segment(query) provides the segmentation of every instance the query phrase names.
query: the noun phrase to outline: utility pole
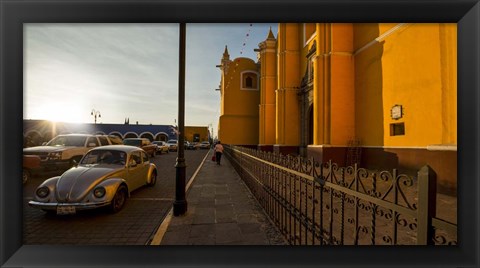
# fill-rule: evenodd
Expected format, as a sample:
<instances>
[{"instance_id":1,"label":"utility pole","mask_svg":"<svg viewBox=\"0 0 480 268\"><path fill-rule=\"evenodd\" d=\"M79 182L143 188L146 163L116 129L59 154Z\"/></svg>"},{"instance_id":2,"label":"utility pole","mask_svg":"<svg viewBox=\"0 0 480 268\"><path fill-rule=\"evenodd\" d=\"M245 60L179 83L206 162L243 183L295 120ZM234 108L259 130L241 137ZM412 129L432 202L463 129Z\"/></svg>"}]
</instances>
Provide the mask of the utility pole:
<instances>
[{"instance_id":1,"label":"utility pole","mask_svg":"<svg viewBox=\"0 0 480 268\"><path fill-rule=\"evenodd\" d=\"M187 210L187 202L185 197L186 187L186 167L184 155L184 121L185 99L185 65L186 59L185 55L186 33L186 23L180 23L179 52L179 89L178 100L179 104L178 115L178 145L176 165L176 191L175 200L173 206L173 212L174 216L180 216L185 214Z\"/></svg>"}]
</instances>

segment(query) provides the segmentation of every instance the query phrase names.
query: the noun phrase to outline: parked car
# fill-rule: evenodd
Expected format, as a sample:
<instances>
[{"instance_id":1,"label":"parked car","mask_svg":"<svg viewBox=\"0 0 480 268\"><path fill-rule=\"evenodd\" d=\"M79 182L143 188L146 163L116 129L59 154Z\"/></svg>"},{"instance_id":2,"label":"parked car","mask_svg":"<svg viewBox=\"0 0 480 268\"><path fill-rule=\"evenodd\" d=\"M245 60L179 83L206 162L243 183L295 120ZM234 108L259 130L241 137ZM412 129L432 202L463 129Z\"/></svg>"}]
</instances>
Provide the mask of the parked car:
<instances>
[{"instance_id":1,"label":"parked car","mask_svg":"<svg viewBox=\"0 0 480 268\"><path fill-rule=\"evenodd\" d=\"M154 141L153 144L155 144L157 146L156 150L157 148L156 152L161 154L165 152L165 153L169 153L169 146L165 143L167 142L161 141Z\"/></svg>"},{"instance_id":2,"label":"parked car","mask_svg":"<svg viewBox=\"0 0 480 268\"><path fill-rule=\"evenodd\" d=\"M194 145L194 144L187 141L185 141L184 145L186 150L193 150L197 149Z\"/></svg>"},{"instance_id":3,"label":"parked car","mask_svg":"<svg viewBox=\"0 0 480 268\"><path fill-rule=\"evenodd\" d=\"M200 147L200 143L198 142L194 142L192 143L195 148L195 149L199 149Z\"/></svg>"},{"instance_id":4,"label":"parked car","mask_svg":"<svg viewBox=\"0 0 480 268\"><path fill-rule=\"evenodd\" d=\"M91 149L98 146L109 145L114 144L118 141L118 137L114 136L104 135L78 134L63 134L55 137L47 143L41 146L28 147L23 149L23 155L37 155L40 159L40 166L37 170L41 173L52 172L52 171L59 172L63 172L78 163L83 156Z\"/></svg>"},{"instance_id":5,"label":"parked car","mask_svg":"<svg viewBox=\"0 0 480 268\"><path fill-rule=\"evenodd\" d=\"M98 137L104 137L108 138L110 146L111 145L123 145L123 139L117 136L113 135L102 135ZM103 144L102 142L102 145L106 145L108 144Z\"/></svg>"},{"instance_id":6,"label":"parked car","mask_svg":"<svg viewBox=\"0 0 480 268\"><path fill-rule=\"evenodd\" d=\"M123 144L126 145L136 146L143 149L146 153L152 157L155 157L156 151L156 145L151 143L149 139L145 138L127 138L123 140Z\"/></svg>"},{"instance_id":7,"label":"parked car","mask_svg":"<svg viewBox=\"0 0 480 268\"><path fill-rule=\"evenodd\" d=\"M145 185L154 186L156 182L158 173L156 165L151 163L145 151L137 147L122 145L112 145L94 148L83 157L78 165L68 170L60 176L53 177L45 181L37 187L33 199L29 202L29 206L59 215L68 214L74 214L78 211L103 207L107 207L113 212L118 212L124 207L125 203L131 192Z\"/></svg>"},{"instance_id":8,"label":"parked car","mask_svg":"<svg viewBox=\"0 0 480 268\"><path fill-rule=\"evenodd\" d=\"M169 151L177 151L178 144L177 140L171 139L173 140L168 140L166 144L169 146Z\"/></svg>"},{"instance_id":9,"label":"parked car","mask_svg":"<svg viewBox=\"0 0 480 268\"><path fill-rule=\"evenodd\" d=\"M39 173L41 169L41 164L40 166L41 161L39 156L35 155L23 155L23 168L22 183L25 184L31 178L33 174L38 173Z\"/></svg>"},{"instance_id":10,"label":"parked car","mask_svg":"<svg viewBox=\"0 0 480 268\"><path fill-rule=\"evenodd\" d=\"M201 141L199 148L204 149L210 149L210 143L207 141L203 141L202 143Z\"/></svg>"}]
</instances>

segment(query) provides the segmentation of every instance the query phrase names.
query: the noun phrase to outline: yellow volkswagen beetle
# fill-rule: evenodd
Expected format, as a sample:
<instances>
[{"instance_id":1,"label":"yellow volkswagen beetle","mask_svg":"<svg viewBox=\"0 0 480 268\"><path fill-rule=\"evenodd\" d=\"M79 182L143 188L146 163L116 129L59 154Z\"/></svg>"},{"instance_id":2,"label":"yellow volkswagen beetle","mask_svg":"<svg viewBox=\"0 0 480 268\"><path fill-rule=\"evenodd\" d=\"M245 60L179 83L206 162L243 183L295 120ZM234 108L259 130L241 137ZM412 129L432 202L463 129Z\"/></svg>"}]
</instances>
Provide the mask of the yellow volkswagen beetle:
<instances>
[{"instance_id":1,"label":"yellow volkswagen beetle","mask_svg":"<svg viewBox=\"0 0 480 268\"><path fill-rule=\"evenodd\" d=\"M75 211L107 207L113 212L117 212L122 209L131 192L145 185L154 186L156 182L158 173L155 164L151 163L145 151L135 146L119 145L111 145L93 148L83 157L78 164L65 172L60 176L50 178L37 187L33 200L29 201L29 206L60 215L77 213Z\"/></svg>"}]
</instances>

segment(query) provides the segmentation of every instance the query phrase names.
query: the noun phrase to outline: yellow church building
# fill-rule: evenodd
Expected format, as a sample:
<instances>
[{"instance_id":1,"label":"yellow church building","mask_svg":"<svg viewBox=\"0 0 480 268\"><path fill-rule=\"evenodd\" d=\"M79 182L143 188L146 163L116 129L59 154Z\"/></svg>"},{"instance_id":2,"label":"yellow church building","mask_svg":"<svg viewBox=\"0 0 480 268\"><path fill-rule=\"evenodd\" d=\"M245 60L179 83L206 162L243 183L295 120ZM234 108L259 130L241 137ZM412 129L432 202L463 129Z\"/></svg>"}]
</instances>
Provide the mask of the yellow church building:
<instances>
[{"instance_id":1,"label":"yellow church building","mask_svg":"<svg viewBox=\"0 0 480 268\"><path fill-rule=\"evenodd\" d=\"M365 168L386 169L397 168L402 172L415 174L422 166L428 164L437 174L438 187L448 193L456 194L457 163L457 24L431 23L426 24L418 23L279 23L277 37L270 31L257 48L258 59L238 58L231 60L226 47L219 66L221 70L221 111L219 121L218 136L222 143L246 146L274 152L312 157L321 162L331 160L342 166L356 163Z\"/></svg>"}]
</instances>

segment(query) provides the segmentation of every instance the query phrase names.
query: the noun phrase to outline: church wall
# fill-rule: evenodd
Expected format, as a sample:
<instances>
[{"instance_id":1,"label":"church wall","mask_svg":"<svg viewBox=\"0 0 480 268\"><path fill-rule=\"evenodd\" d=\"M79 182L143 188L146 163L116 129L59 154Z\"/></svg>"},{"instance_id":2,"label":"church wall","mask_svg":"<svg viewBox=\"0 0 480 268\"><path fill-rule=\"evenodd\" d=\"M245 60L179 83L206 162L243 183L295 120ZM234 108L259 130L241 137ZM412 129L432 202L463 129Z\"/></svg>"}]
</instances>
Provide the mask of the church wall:
<instances>
[{"instance_id":1,"label":"church wall","mask_svg":"<svg viewBox=\"0 0 480 268\"><path fill-rule=\"evenodd\" d=\"M346 25L333 24L329 30L328 25L321 24L318 39L320 43L320 54L326 55L332 46L331 58L319 57L316 74L316 115L320 120L315 121L317 133L316 143L308 146L308 155L320 161L332 160L340 165L346 165L348 148L345 142L349 136L359 138L361 147L360 166L368 168L391 169L395 168L402 172L415 176L417 171L424 165L429 164L437 174L437 184L442 193L456 194L456 173L457 167L456 140L456 29L454 24L405 24L404 26L396 24L353 24L353 40L346 32ZM392 124L404 123L405 134L395 135L391 133ZM352 46L353 71L350 77L347 58L348 52L349 41ZM392 108L395 104L403 106L401 118L392 119ZM347 89L353 83L354 89L353 110L348 110L349 93ZM354 119L353 125L348 124L350 114Z\"/></svg>"},{"instance_id":2,"label":"church wall","mask_svg":"<svg viewBox=\"0 0 480 268\"><path fill-rule=\"evenodd\" d=\"M220 118L220 126L219 139L222 143L226 144L241 145L258 145L258 116L238 115L221 115Z\"/></svg>"},{"instance_id":3,"label":"church wall","mask_svg":"<svg viewBox=\"0 0 480 268\"><path fill-rule=\"evenodd\" d=\"M369 146L384 146L384 122L383 99L383 78L382 65L383 45L375 42L369 47L361 51L359 51L380 35L379 24L354 24L355 50L355 100L356 104L355 108L356 136L360 141L362 145Z\"/></svg>"},{"instance_id":4,"label":"church wall","mask_svg":"<svg viewBox=\"0 0 480 268\"><path fill-rule=\"evenodd\" d=\"M356 49L357 51L370 42L364 36L374 39L380 36L380 42L376 42L355 56L356 118L356 133L360 140L362 146L361 165L370 168L397 168L401 172L413 175L424 165L429 164L436 172L438 188L444 193L456 193L457 156L456 151L456 58L453 54L456 49L456 25L434 24L408 24L399 27L395 24L370 24L368 25L355 25ZM392 124L404 123L404 134L392 134ZM402 113L399 119L392 118L392 107L401 104ZM375 32L379 34L375 38Z\"/></svg>"},{"instance_id":5,"label":"church wall","mask_svg":"<svg viewBox=\"0 0 480 268\"><path fill-rule=\"evenodd\" d=\"M260 99L259 80L255 81L253 84L257 89L245 89L245 85L242 79L242 75L246 72L252 72L257 74L257 79L259 79L258 67L253 60L245 58L238 58L229 63L228 70L223 76L222 100L224 109L220 117L218 137L224 144L258 144L259 118L259 112L258 107Z\"/></svg>"},{"instance_id":6,"label":"church wall","mask_svg":"<svg viewBox=\"0 0 480 268\"><path fill-rule=\"evenodd\" d=\"M225 77L225 86L223 92L224 111L223 114L232 115L258 115L259 93L258 87L256 90L244 90L240 89L241 83L241 76L242 72L249 70L249 71L258 72L257 66L253 60L245 58L238 58L230 63L229 70Z\"/></svg>"}]
</instances>

